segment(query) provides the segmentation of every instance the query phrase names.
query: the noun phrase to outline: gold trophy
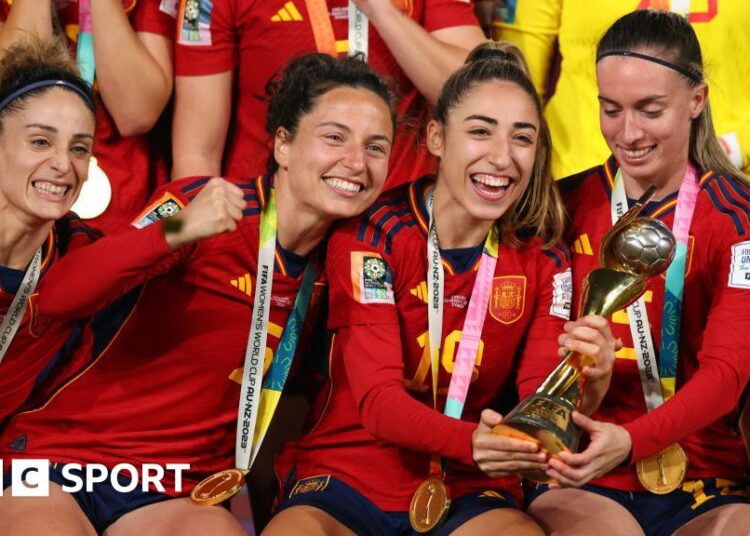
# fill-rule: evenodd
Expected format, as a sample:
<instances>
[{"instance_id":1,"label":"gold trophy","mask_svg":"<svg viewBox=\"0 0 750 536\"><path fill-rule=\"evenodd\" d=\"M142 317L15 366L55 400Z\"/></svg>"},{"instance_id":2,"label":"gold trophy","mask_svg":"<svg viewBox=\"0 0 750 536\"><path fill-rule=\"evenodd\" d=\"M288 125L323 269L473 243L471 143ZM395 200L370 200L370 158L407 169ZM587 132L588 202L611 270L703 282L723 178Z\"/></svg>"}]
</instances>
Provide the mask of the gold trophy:
<instances>
[{"instance_id":1,"label":"gold trophy","mask_svg":"<svg viewBox=\"0 0 750 536\"><path fill-rule=\"evenodd\" d=\"M659 220L639 216L640 210L656 189L652 186L614 225L602 240L599 257L601 266L589 273L583 281L582 306L581 316L593 314L607 317L637 300L646 290L649 279L664 272L673 259L676 243L670 229ZM542 451L552 457L563 450L576 451L580 433L572 420L572 412L580 407L584 387L581 369L594 361L591 357L571 351L546 379L536 392L518 405L493 429L493 433L537 442ZM550 479L541 471L529 471L521 473L526 477L539 482L546 482Z\"/></svg>"}]
</instances>

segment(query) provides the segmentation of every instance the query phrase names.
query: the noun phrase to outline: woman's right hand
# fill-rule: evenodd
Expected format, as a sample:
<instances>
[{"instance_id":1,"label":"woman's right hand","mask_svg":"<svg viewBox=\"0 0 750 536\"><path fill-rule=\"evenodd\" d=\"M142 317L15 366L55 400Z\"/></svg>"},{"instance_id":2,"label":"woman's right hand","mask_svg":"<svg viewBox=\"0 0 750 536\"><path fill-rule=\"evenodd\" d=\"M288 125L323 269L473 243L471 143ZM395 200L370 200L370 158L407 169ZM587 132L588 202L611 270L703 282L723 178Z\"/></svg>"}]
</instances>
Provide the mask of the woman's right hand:
<instances>
[{"instance_id":1,"label":"woman's right hand","mask_svg":"<svg viewBox=\"0 0 750 536\"><path fill-rule=\"evenodd\" d=\"M170 250L174 251L187 244L225 232L234 231L237 227L237 222L241 220L246 203L242 189L220 177L211 178L194 199L187 206L174 216L165 222L165 238Z\"/></svg>"},{"instance_id":2,"label":"woman's right hand","mask_svg":"<svg viewBox=\"0 0 750 536\"><path fill-rule=\"evenodd\" d=\"M548 467L546 454L540 451L539 446L534 442L492 434L493 427L502 422L502 416L498 413L486 408L482 413L479 424L472 437L472 452L474 461L480 469L490 477L500 477L516 474L520 471L546 471Z\"/></svg>"}]
</instances>

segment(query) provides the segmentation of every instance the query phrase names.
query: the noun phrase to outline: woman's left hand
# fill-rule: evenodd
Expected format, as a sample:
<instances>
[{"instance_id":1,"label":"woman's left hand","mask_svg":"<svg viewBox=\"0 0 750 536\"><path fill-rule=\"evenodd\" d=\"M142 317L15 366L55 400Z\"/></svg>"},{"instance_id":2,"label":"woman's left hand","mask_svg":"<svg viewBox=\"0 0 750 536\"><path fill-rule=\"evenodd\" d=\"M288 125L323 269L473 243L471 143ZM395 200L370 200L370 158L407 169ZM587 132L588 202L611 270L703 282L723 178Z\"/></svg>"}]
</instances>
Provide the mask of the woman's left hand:
<instances>
[{"instance_id":1,"label":"woman's left hand","mask_svg":"<svg viewBox=\"0 0 750 536\"><path fill-rule=\"evenodd\" d=\"M575 454L564 451L549 459L549 469L545 472L552 480L549 487L579 487L605 474L622 463L629 455L632 445L630 435L623 427L610 423L596 421L576 411L572 415L575 424L588 434L591 440L585 451Z\"/></svg>"},{"instance_id":2,"label":"woman's left hand","mask_svg":"<svg viewBox=\"0 0 750 536\"><path fill-rule=\"evenodd\" d=\"M564 327L564 333L559 336L558 341L560 345L559 353L562 358L570 352L581 354L581 374L586 380L586 388L581 408L584 413L589 414L596 410L607 391L610 383L615 357L615 351L622 347L622 343L613 337L608 320L602 316L588 315L574 321L567 322Z\"/></svg>"}]
</instances>

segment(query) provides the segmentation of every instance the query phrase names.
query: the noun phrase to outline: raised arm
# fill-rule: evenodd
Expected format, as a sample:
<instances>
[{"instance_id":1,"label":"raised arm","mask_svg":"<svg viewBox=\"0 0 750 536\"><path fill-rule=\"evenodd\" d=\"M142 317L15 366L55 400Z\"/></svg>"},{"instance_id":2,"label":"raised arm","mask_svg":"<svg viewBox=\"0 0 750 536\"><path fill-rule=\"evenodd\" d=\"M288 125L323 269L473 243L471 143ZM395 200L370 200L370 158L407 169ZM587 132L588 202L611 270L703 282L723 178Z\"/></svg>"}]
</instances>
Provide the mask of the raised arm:
<instances>
[{"instance_id":1,"label":"raised arm","mask_svg":"<svg viewBox=\"0 0 750 536\"><path fill-rule=\"evenodd\" d=\"M460 0L436 0L428 1L425 6L425 28L403 13L389 0L356 0L357 5L368 17L405 73L417 88L430 102L434 103L442 85L449 75L463 63L469 51L484 40L484 36L473 15L471 5ZM450 9L455 12L459 25L434 29L429 28L438 25L437 21L433 22L439 12L448 13Z\"/></svg>"},{"instance_id":2,"label":"raised arm","mask_svg":"<svg viewBox=\"0 0 750 536\"><path fill-rule=\"evenodd\" d=\"M137 31L140 18L149 17L152 21L159 17L175 26L172 17L158 11L159 2L144 0L135 9L143 11L135 14L135 29L131 24L120 0L91 0L92 33L96 66L96 79L99 91L106 108L114 120L120 134L126 136L144 134L152 128L160 116L172 93L173 85L173 42L171 38L151 30L153 23L143 25L150 31Z\"/></svg>"},{"instance_id":3,"label":"raised arm","mask_svg":"<svg viewBox=\"0 0 750 536\"><path fill-rule=\"evenodd\" d=\"M174 115L172 135L173 151L173 164L172 175L173 179L191 175L220 175L222 171L222 159L227 135L232 103L232 71L222 73L196 76L176 76Z\"/></svg>"}]
</instances>

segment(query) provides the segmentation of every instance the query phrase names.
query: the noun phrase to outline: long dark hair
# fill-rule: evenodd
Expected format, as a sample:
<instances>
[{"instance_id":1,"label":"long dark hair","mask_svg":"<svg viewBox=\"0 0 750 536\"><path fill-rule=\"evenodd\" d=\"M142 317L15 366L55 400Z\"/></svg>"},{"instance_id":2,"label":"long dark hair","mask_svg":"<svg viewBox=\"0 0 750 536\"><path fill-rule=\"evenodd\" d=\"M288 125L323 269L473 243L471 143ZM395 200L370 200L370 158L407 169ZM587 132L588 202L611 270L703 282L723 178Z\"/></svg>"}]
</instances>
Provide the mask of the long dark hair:
<instances>
[{"instance_id":1,"label":"long dark hair","mask_svg":"<svg viewBox=\"0 0 750 536\"><path fill-rule=\"evenodd\" d=\"M303 115L310 112L318 98L329 91L341 87L361 88L371 91L386 103L391 113L391 118L395 133L396 123L394 97L386 82L369 67L361 54L350 57L337 58L321 53L311 53L294 58L284 70L272 78L266 86L266 92L269 105L267 115L266 132L272 139L280 127L285 128L293 139ZM275 173L279 166L272 151L267 159L266 168L269 174Z\"/></svg>"},{"instance_id":2,"label":"long dark hair","mask_svg":"<svg viewBox=\"0 0 750 536\"><path fill-rule=\"evenodd\" d=\"M534 103L540 124L536 154L529 184L522 194L496 223L496 228L500 238L508 245L517 246L523 242L523 238L530 236L542 237L547 248L560 240L564 228L565 210L551 174L551 144L549 132L543 113L541 101L530 78L528 66L520 50L510 43L489 41L477 46L469 55L464 65L450 76L443 86L434 109L434 118L443 125L447 124L449 113L471 89L484 82L496 80L511 82L525 91Z\"/></svg>"}]
</instances>

